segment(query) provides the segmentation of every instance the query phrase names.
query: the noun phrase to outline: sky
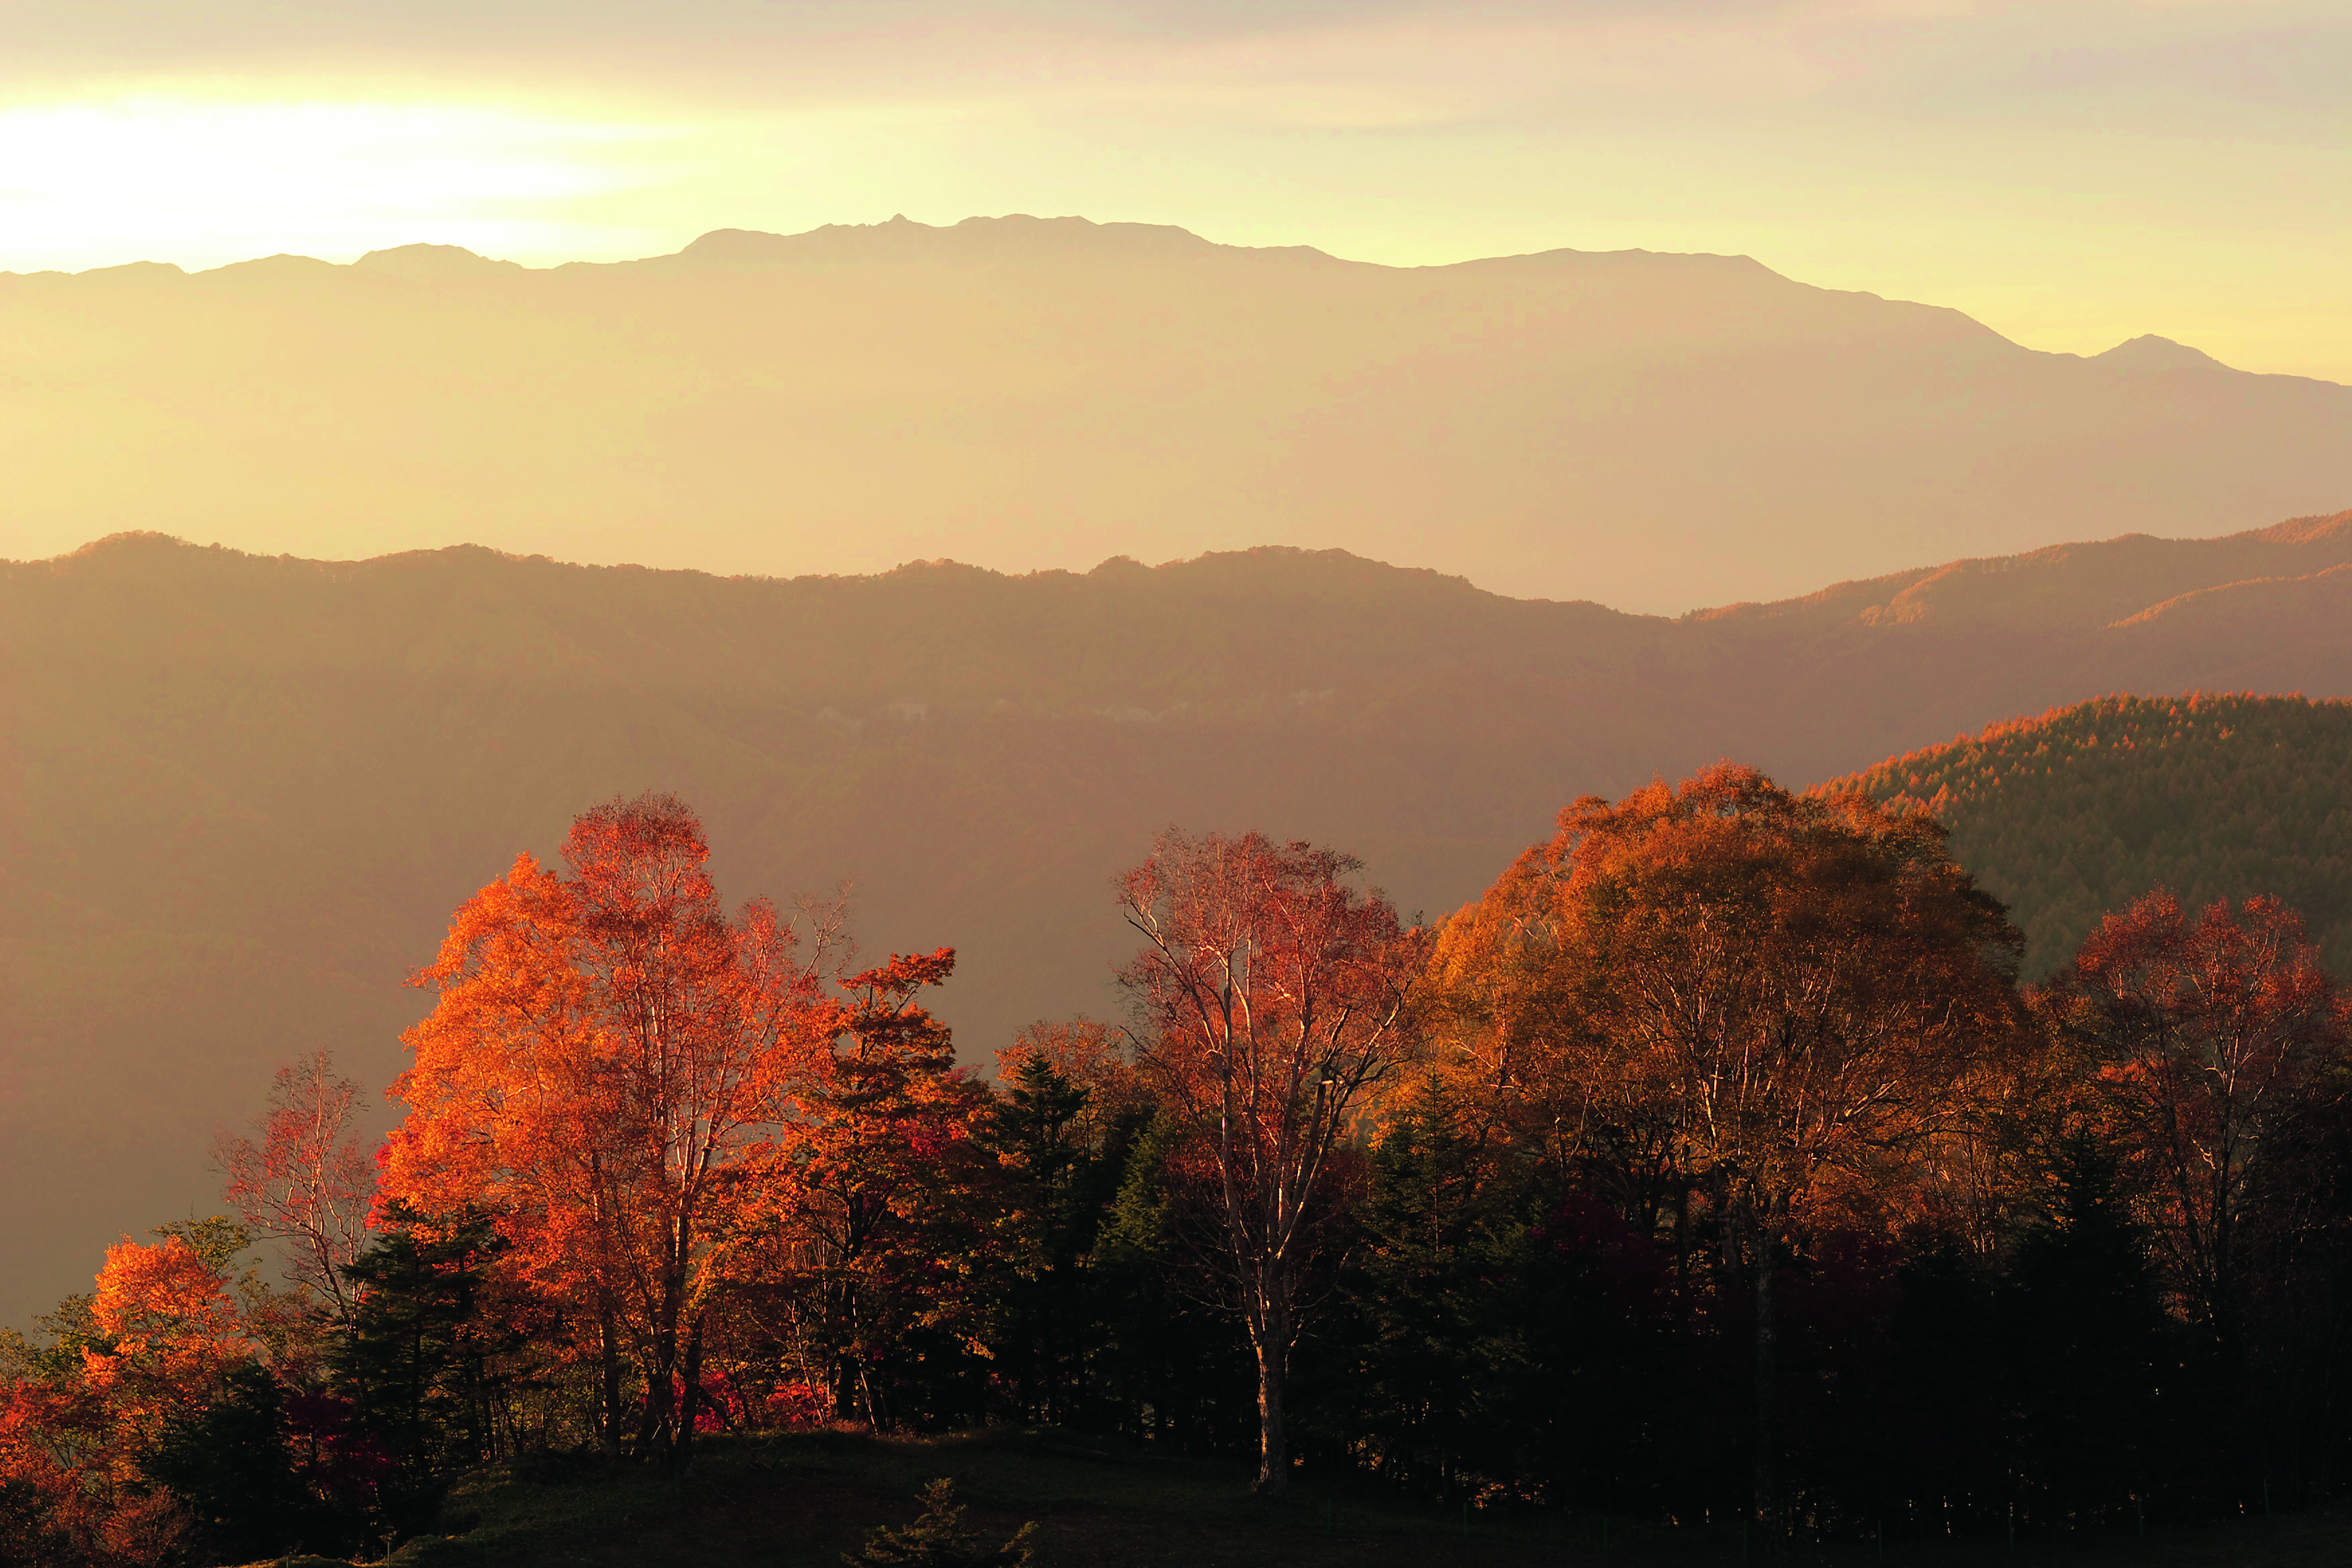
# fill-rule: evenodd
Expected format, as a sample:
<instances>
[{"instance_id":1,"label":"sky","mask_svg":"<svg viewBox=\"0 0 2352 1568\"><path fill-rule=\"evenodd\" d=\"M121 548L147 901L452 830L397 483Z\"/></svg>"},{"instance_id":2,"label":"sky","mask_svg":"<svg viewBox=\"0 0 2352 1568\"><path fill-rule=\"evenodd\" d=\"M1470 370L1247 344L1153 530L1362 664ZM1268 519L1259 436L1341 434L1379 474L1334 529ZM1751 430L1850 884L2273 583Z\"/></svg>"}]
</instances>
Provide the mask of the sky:
<instances>
[{"instance_id":1,"label":"sky","mask_svg":"<svg viewBox=\"0 0 2352 1568\"><path fill-rule=\"evenodd\" d=\"M1308 244L1351 258L1412 266L1562 247L1746 253L1800 280L1958 307L2028 347L2091 353L2146 331L2193 344L2238 367L2352 382L2352 6L2342 0L10 0L0 66L0 270L79 269L149 258L198 268L286 250L346 262L372 247L433 240L536 265L669 252L703 231L1024 212L1177 224L1229 244Z\"/></svg>"}]
</instances>

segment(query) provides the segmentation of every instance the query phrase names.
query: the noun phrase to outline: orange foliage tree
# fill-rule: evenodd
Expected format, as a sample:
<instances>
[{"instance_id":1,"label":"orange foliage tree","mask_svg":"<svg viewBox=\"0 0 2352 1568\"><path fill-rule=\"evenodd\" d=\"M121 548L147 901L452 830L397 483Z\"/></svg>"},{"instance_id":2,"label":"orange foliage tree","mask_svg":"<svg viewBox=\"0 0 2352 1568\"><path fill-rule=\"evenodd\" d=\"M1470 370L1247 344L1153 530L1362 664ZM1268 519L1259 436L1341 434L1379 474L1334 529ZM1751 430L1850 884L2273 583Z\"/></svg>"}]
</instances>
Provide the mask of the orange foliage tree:
<instances>
[{"instance_id":1,"label":"orange foliage tree","mask_svg":"<svg viewBox=\"0 0 2352 1568\"><path fill-rule=\"evenodd\" d=\"M1126 1035L1117 1026L1081 1016L1073 1018L1038 1020L1016 1031L1013 1043L996 1051L998 1085L1015 1084L1036 1065L1047 1068L1086 1095L1078 1114L1088 1140L1097 1140L1102 1122L1148 1106L1148 1095L1128 1054Z\"/></svg>"},{"instance_id":2,"label":"orange foliage tree","mask_svg":"<svg viewBox=\"0 0 2352 1568\"><path fill-rule=\"evenodd\" d=\"M168 1429L194 1423L221 1397L230 1374L265 1350L248 1310L256 1283L248 1275L241 1292L227 1275L227 1264L249 1239L238 1226L216 1219L166 1226L154 1245L125 1239L109 1249L93 1296L76 1298L48 1322L59 1331L37 1376L19 1376L0 1396L0 1561L34 1564L95 1562L141 1564L175 1560L186 1549L193 1520L169 1491L152 1486L142 1467Z\"/></svg>"},{"instance_id":3,"label":"orange foliage tree","mask_svg":"<svg viewBox=\"0 0 2352 1568\"><path fill-rule=\"evenodd\" d=\"M1402 1060L1410 1043L1404 1004L1425 959L1422 931L1403 927L1384 897L1349 885L1360 861L1301 841L1277 845L1259 834L1192 838L1171 829L1118 884L1123 910L1145 943L1119 973L1140 1014L1142 1070L1164 1108L1182 1122L1210 1170L1223 1229L1219 1258L1233 1284L1258 1366L1259 1490L1279 1496L1287 1487L1284 1397L1298 1294L1315 1247L1314 1220L1330 1163L1350 1133L1365 1095Z\"/></svg>"},{"instance_id":4,"label":"orange foliage tree","mask_svg":"<svg viewBox=\"0 0 2352 1568\"><path fill-rule=\"evenodd\" d=\"M2298 914L2273 898L2215 902L2192 921L2171 891L2158 889L2105 921L2044 995L2064 1026L2091 1047L2094 1095L2128 1185L2140 1199L2182 1312L2221 1329L2235 1306L2242 1232L2263 1191L2264 1167L2323 1104L2347 1094L2347 1013Z\"/></svg>"},{"instance_id":5,"label":"orange foliage tree","mask_svg":"<svg viewBox=\"0 0 2352 1568\"><path fill-rule=\"evenodd\" d=\"M1695 1193L1722 1227L1727 1265L1745 1255L1755 1299L1755 1503L1772 1550L1780 1542L1774 1312L1776 1258L1801 1206L1845 1192L1885 1194L1968 1110L1970 1084L2018 1038L2013 972L2021 940L2000 909L1950 858L1932 818L1890 811L1857 795L1795 798L1750 768L1721 763L1675 787L1656 783L1615 805L1589 796L1564 811L1555 837L1526 853L1482 903L1453 921L1440 948L1439 979L1456 1013L1495 1031L1486 1050L1465 1030L1470 1077L1505 1099L1540 1086L1539 1126L1567 1157L1603 1166L1637 1215L1656 1224L1669 1205L1686 1225Z\"/></svg>"},{"instance_id":6,"label":"orange foliage tree","mask_svg":"<svg viewBox=\"0 0 2352 1568\"><path fill-rule=\"evenodd\" d=\"M75 1296L36 1321L47 1343L0 1330L0 1563L137 1568L186 1562L217 1548L220 1521L184 1492L175 1462L194 1452L217 1461L212 1423L221 1407L257 1385L302 1386L316 1378L319 1321L295 1297L270 1290L255 1268L231 1273L253 1238L248 1229L223 1216L158 1226L152 1244L125 1238L108 1249L92 1293Z\"/></svg>"},{"instance_id":7,"label":"orange foliage tree","mask_svg":"<svg viewBox=\"0 0 2352 1568\"><path fill-rule=\"evenodd\" d=\"M225 1269L227 1256L243 1247L247 1237L237 1232L217 1247L201 1248L185 1235L170 1235L152 1246L126 1239L109 1249L97 1279L91 1311L104 1340L81 1351L88 1384L109 1400L117 1425L145 1444L166 1421L195 1415L211 1404L227 1371L254 1358L261 1347L249 1332L247 1318Z\"/></svg>"},{"instance_id":8,"label":"orange foliage tree","mask_svg":"<svg viewBox=\"0 0 2352 1568\"><path fill-rule=\"evenodd\" d=\"M696 816L675 797L650 795L584 813L565 840L563 877L525 858L457 911L436 962L416 978L439 992L434 1014L404 1036L415 1060L393 1089L410 1111L389 1142L380 1191L424 1215L492 1213L524 1278L595 1326L607 1448L624 1445L624 1358L635 1361L645 1384L635 1445L684 1460L694 1430L706 1321L774 1184L781 1138L839 1019L792 927L762 900L727 919L707 872L708 843Z\"/></svg>"}]
</instances>

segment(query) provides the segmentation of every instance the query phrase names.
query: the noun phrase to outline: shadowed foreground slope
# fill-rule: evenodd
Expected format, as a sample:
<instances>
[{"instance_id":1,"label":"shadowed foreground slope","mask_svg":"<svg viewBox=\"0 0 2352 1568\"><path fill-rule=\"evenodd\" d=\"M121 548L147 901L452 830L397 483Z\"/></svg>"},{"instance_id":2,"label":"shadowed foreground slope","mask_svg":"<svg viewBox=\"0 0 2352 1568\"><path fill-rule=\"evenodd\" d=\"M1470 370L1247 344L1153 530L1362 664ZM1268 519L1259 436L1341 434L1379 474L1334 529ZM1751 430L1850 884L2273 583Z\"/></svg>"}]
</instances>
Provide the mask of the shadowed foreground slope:
<instances>
[{"instance_id":1,"label":"shadowed foreground slope","mask_svg":"<svg viewBox=\"0 0 2352 1568\"><path fill-rule=\"evenodd\" d=\"M1272 550L1013 578L940 563L866 578L748 579L568 566L464 548L343 564L263 558L135 535L0 573L0 1034L1 1321L19 1321L87 1283L107 1241L215 1201L202 1155L215 1123L250 1114L278 1062L324 1045L374 1090L399 1065L395 1034L424 1005L400 977L430 957L453 907L528 849L548 856L575 811L620 792L677 790L709 823L724 892L786 898L854 876L867 950L956 945L961 963L940 1007L976 1059L1036 1016L1113 1007L1108 965L1126 947L1108 883L1169 822L1311 837L1356 850L1404 910L1437 913L1474 896L1571 800L1735 755L1794 784L1841 774L1938 738L2105 692L2250 689L2352 695L2352 512L2208 542L2137 537L1914 572L1675 621L1486 594L1459 580L1340 555Z\"/></svg>"},{"instance_id":2,"label":"shadowed foreground slope","mask_svg":"<svg viewBox=\"0 0 2352 1568\"><path fill-rule=\"evenodd\" d=\"M979 1436L877 1438L826 1432L709 1440L688 1481L638 1467L617 1470L557 1458L489 1468L462 1481L444 1512L446 1536L417 1539L392 1560L397 1568L516 1568L558 1563L619 1568L682 1562L704 1568L835 1568L876 1523L904 1524L929 1479L952 1476L971 1524L1003 1536L1034 1519L1035 1568L1253 1568L1458 1563L1515 1568L1590 1562L1713 1565L1744 1561L1738 1526L1692 1521L1678 1528L1576 1511L1535 1514L1417 1507L1364 1487L1302 1479L1284 1503L1251 1498L1238 1466L1174 1458L1087 1459L1051 1452L1035 1436L1005 1430ZM1789 1561L1820 1563L1957 1564L2025 1561L2187 1568L2311 1568L2339 1563L2352 1540L2352 1521L2337 1508L2184 1531L2086 1531L2008 1541L1997 1536L1797 1543Z\"/></svg>"}]
</instances>

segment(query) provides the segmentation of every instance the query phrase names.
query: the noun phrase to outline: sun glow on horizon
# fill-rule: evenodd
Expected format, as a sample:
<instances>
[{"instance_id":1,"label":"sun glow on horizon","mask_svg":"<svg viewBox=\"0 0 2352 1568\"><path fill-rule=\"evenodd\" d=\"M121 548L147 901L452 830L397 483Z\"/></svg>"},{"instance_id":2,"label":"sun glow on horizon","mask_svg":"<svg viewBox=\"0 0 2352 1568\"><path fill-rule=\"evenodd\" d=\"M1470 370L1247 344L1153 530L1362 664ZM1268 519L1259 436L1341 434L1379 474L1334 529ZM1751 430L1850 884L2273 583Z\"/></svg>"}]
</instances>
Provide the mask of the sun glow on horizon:
<instances>
[{"instance_id":1,"label":"sun glow on horizon","mask_svg":"<svg viewBox=\"0 0 2352 1568\"><path fill-rule=\"evenodd\" d=\"M0 226L7 233L0 268L74 270L152 259L198 269L287 250L342 261L386 244L424 237L541 264L658 243L663 236L626 222L599 221L593 204L675 180L696 129L428 101L236 100L151 95L0 110Z\"/></svg>"},{"instance_id":2,"label":"sun glow on horizon","mask_svg":"<svg viewBox=\"0 0 2352 1568\"><path fill-rule=\"evenodd\" d=\"M536 10L490 3L463 28L434 15L317 9L290 30L277 11L234 4L203 24L165 17L119 49L95 18L58 7L47 39L30 24L0 63L0 270L82 269L151 258L197 269L287 250L334 260L425 240L537 266L666 253L716 227L789 231L906 215L935 224L1013 212L1177 225L1224 244L1312 246L1351 259L1412 267L1560 247L1743 253L1799 281L1955 308L2030 348L2092 354L2145 332L2175 338L2241 368L2352 382L2352 299L2339 258L2352 243L2352 100L2340 91L2352 21L2322 0L2092 0L2041 7L2005 0L1698 0L1671 6L1273 0L1259 7L1068 7L943 0L862 8L814 0L747 7L688 0L660 18L590 5L551 34Z\"/></svg>"}]
</instances>

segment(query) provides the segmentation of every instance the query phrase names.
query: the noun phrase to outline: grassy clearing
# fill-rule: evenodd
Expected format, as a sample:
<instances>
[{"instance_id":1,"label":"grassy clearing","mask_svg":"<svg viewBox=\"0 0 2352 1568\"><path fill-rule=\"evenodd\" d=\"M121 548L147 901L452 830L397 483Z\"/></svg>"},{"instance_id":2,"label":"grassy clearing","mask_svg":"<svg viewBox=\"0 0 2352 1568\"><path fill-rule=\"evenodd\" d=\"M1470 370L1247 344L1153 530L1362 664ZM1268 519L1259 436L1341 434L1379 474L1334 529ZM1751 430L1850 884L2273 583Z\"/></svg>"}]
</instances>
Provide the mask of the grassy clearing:
<instances>
[{"instance_id":1,"label":"grassy clearing","mask_svg":"<svg viewBox=\"0 0 2352 1568\"><path fill-rule=\"evenodd\" d=\"M448 1537L412 1542L394 1557L396 1568L499 1568L562 1564L612 1568L677 1563L700 1568L835 1568L874 1524L911 1520L925 1481L952 1476L969 1523L1007 1534L1034 1518L1038 1568L1319 1568L1328 1565L1496 1564L1497 1568L1601 1562L1733 1565L1742 1560L1738 1529L1678 1530L1585 1517L1445 1516L1360 1491L1300 1483L1290 1500L1274 1505L1248 1496L1245 1470L1232 1465L1163 1458L1119 1464L1049 1451L1040 1436L996 1432L935 1438L808 1434L709 1441L686 1481L646 1470L549 1458L478 1472L454 1490L444 1516ZM2183 1532L2021 1538L2012 1555L2004 1539L1885 1543L1884 1562L1921 1565L2017 1560L2182 1568L2336 1566L2352 1560L2352 1510L2330 1510ZM1857 1567L1883 1560L1874 1542L1798 1548L1790 1562Z\"/></svg>"}]
</instances>

